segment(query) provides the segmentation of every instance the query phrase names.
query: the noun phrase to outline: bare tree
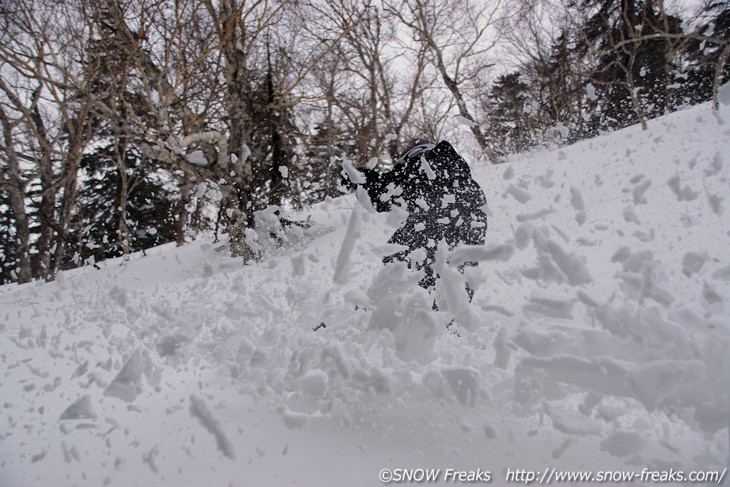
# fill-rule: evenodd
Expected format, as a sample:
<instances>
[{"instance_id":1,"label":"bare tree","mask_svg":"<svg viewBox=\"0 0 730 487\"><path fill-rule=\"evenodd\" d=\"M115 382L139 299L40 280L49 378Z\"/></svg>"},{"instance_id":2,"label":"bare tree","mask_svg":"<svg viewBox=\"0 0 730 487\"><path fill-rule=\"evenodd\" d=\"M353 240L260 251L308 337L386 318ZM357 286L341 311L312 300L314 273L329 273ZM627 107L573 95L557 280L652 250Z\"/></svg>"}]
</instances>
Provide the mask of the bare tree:
<instances>
[{"instance_id":1,"label":"bare tree","mask_svg":"<svg viewBox=\"0 0 730 487\"><path fill-rule=\"evenodd\" d=\"M30 224L27 206L25 202L27 195L27 182L21 170L21 163L15 140L14 129L16 121L11 119L0 104L0 118L3 130L3 141L0 145L0 153L3 154L4 164L0 166L0 189L7 192L9 196L10 209L14 218L16 247L14 254L16 278L19 283L25 283L31 281L33 276L30 255Z\"/></svg>"},{"instance_id":2,"label":"bare tree","mask_svg":"<svg viewBox=\"0 0 730 487\"><path fill-rule=\"evenodd\" d=\"M83 152L89 142L92 129L90 100L84 96L92 80L77 61L85 59L88 35L87 26L83 19L83 11L76 2L51 2L40 0L19 0L13 4L13 9L5 18L9 31L0 39L0 60L3 77L0 84L4 114L5 143L13 146L6 149L11 153L22 157L8 156L8 167L15 182L13 190L18 199L24 191L24 198L33 202L40 225L40 232L33 245L37 258L32 264L34 277L53 279L64 255L70 229L70 221L77 190L77 174ZM18 256L23 279L27 278L26 243L21 243L22 253ZM13 211L22 228L26 217L18 200ZM16 171L15 161L24 167Z\"/></svg>"},{"instance_id":3,"label":"bare tree","mask_svg":"<svg viewBox=\"0 0 730 487\"><path fill-rule=\"evenodd\" d=\"M400 3L390 3L387 9L412 30L414 41L422 43L428 48L431 62L437 70L445 86L452 95L459 113L470 129L481 149L494 164L499 161L497 154L491 149L478 122L469 107L469 96L470 88L485 72L491 65L486 56L498 43L499 33L496 27L506 16L505 5L500 1L477 3L466 0L404 0Z\"/></svg>"},{"instance_id":4,"label":"bare tree","mask_svg":"<svg viewBox=\"0 0 730 487\"><path fill-rule=\"evenodd\" d=\"M570 8L564 2L521 0L515 6L515 15L501 25L501 30L512 58L512 64L531 81L530 86L532 99L537 100L537 109L541 112L535 116L548 126L562 124L566 126L580 119L585 109L585 68L581 63L580 57L575 54L575 43L572 33L573 26L570 20ZM533 133L535 138L550 138L547 134Z\"/></svg>"}]
</instances>

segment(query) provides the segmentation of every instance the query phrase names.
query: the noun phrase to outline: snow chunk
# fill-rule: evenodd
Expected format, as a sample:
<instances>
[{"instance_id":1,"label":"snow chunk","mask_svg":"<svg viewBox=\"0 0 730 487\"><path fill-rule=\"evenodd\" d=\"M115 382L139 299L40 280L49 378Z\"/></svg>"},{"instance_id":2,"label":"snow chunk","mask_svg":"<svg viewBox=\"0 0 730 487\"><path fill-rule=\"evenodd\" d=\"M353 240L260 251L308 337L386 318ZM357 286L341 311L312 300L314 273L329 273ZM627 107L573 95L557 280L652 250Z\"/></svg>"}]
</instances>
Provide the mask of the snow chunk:
<instances>
[{"instance_id":1,"label":"snow chunk","mask_svg":"<svg viewBox=\"0 0 730 487\"><path fill-rule=\"evenodd\" d=\"M636 454L644 448L646 443L641 434L636 432L618 431L605 438L600 444L600 448L617 457L625 457Z\"/></svg>"},{"instance_id":2,"label":"snow chunk","mask_svg":"<svg viewBox=\"0 0 730 487\"><path fill-rule=\"evenodd\" d=\"M568 355L563 355L546 359L535 357L525 357L518 365L518 371L528 372L538 369L538 375L544 375L553 380L576 385L585 390L602 394L629 397L633 396L628 383L628 379L636 367L632 364L617 360L610 357L600 357L590 360Z\"/></svg>"},{"instance_id":3,"label":"snow chunk","mask_svg":"<svg viewBox=\"0 0 730 487\"><path fill-rule=\"evenodd\" d=\"M161 337L155 345L158 353L161 357L167 357L174 356L179 348L185 343L189 341L189 338L180 334L174 334Z\"/></svg>"},{"instance_id":4,"label":"snow chunk","mask_svg":"<svg viewBox=\"0 0 730 487\"><path fill-rule=\"evenodd\" d=\"M534 289L531 294L529 303L524 306L524 310L550 317L565 319L572 319L572 309L577 299L571 298L571 299L539 289Z\"/></svg>"},{"instance_id":5,"label":"snow chunk","mask_svg":"<svg viewBox=\"0 0 730 487\"><path fill-rule=\"evenodd\" d=\"M718 99L719 103L726 106L730 106L730 83L726 83L719 89L718 94Z\"/></svg>"},{"instance_id":6,"label":"snow chunk","mask_svg":"<svg viewBox=\"0 0 730 487\"><path fill-rule=\"evenodd\" d=\"M511 195L519 202L523 204L531 200L532 196L529 192L513 184L508 187L506 192Z\"/></svg>"},{"instance_id":7,"label":"snow chunk","mask_svg":"<svg viewBox=\"0 0 730 487\"><path fill-rule=\"evenodd\" d=\"M652 183L651 180L645 180L634 187L632 195L633 199L635 205L646 204L647 200L645 195L647 191L650 187Z\"/></svg>"},{"instance_id":8,"label":"snow chunk","mask_svg":"<svg viewBox=\"0 0 730 487\"><path fill-rule=\"evenodd\" d=\"M436 174L431 167L428 161L425 157L421 157L420 163L421 161L420 170L426 175L429 180L433 180L436 179Z\"/></svg>"},{"instance_id":9,"label":"snow chunk","mask_svg":"<svg viewBox=\"0 0 730 487\"><path fill-rule=\"evenodd\" d=\"M705 252L688 252L683 256L682 263L682 272L688 277L690 277L701 270L705 263L709 260L709 255Z\"/></svg>"},{"instance_id":10,"label":"snow chunk","mask_svg":"<svg viewBox=\"0 0 730 487\"><path fill-rule=\"evenodd\" d=\"M555 428L562 433L586 436L587 435L596 435L601 433L602 427L598 421L589 417L585 416L578 411L547 405L546 412L551 419Z\"/></svg>"},{"instance_id":11,"label":"snow chunk","mask_svg":"<svg viewBox=\"0 0 730 487\"><path fill-rule=\"evenodd\" d=\"M682 187L679 175L675 175L667 181L667 184L674 193L679 201L692 201L696 199L699 195L699 194L687 186Z\"/></svg>"},{"instance_id":12,"label":"snow chunk","mask_svg":"<svg viewBox=\"0 0 730 487\"><path fill-rule=\"evenodd\" d=\"M252 154L252 152L250 148L247 144L243 144L241 151L241 154L240 163L244 163L249 159Z\"/></svg>"},{"instance_id":13,"label":"snow chunk","mask_svg":"<svg viewBox=\"0 0 730 487\"><path fill-rule=\"evenodd\" d=\"M215 418L203 399L200 398L195 395L190 395L190 412L192 416L197 418L203 427L215 437L218 450L222 452L227 457L231 459L235 458L232 444L226 436L219 421Z\"/></svg>"},{"instance_id":14,"label":"snow chunk","mask_svg":"<svg viewBox=\"0 0 730 487\"><path fill-rule=\"evenodd\" d=\"M494 365L502 369L506 369L509 363L511 352L510 341L508 337L507 327L502 326L498 332L493 342L493 346L495 351L495 358Z\"/></svg>"},{"instance_id":15,"label":"snow chunk","mask_svg":"<svg viewBox=\"0 0 730 487\"><path fill-rule=\"evenodd\" d=\"M362 289L358 288L356 289L352 289L345 293L344 298L350 303L357 307L361 307L366 308L369 304L369 299L366 293Z\"/></svg>"},{"instance_id":16,"label":"snow chunk","mask_svg":"<svg viewBox=\"0 0 730 487\"><path fill-rule=\"evenodd\" d=\"M313 397L323 397L327 390L328 375L325 371L319 370L310 370L303 376L298 379L299 389L303 392Z\"/></svg>"},{"instance_id":17,"label":"snow chunk","mask_svg":"<svg viewBox=\"0 0 730 487\"><path fill-rule=\"evenodd\" d=\"M560 244L548 238L547 232L544 230L534 232L533 238L539 253L540 275L551 276L559 281L566 280L572 287L591 282L592 278L588 269L586 259L578 255L566 252Z\"/></svg>"},{"instance_id":18,"label":"snow chunk","mask_svg":"<svg viewBox=\"0 0 730 487\"><path fill-rule=\"evenodd\" d=\"M190 163L197 166L204 167L208 166L209 163L202 150L196 150L189 154L186 160Z\"/></svg>"},{"instance_id":19,"label":"snow chunk","mask_svg":"<svg viewBox=\"0 0 730 487\"><path fill-rule=\"evenodd\" d=\"M504 180L508 180L513 178L515 174L514 168L512 165L508 165L503 174L503 178Z\"/></svg>"},{"instance_id":20,"label":"snow chunk","mask_svg":"<svg viewBox=\"0 0 730 487\"><path fill-rule=\"evenodd\" d=\"M471 367L451 367L442 369L441 372L444 377L459 401L464 406L473 407L479 395L479 389L478 385L482 375L475 369Z\"/></svg>"},{"instance_id":21,"label":"snow chunk","mask_svg":"<svg viewBox=\"0 0 730 487\"><path fill-rule=\"evenodd\" d=\"M515 250L513 245L505 243L506 244L491 244L476 246L461 246L453 251L448 258L449 266L456 267L462 265L467 262L496 261L495 260L504 262L509 260L513 255Z\"/></svg>"},{"instance_id":22,"label":"snow chunk","mask_svg":"<svg viewBox=\"0 0 730 487\"><path fill-rule=\"evenodd\" d=\"M286 426L291 429L301 429L307 426L309 421L309 415L303 413L292 411L288 409L282 407L279 411Z\"/></svg>"},{"instance_id":23,"label":"snow chunk","mask_svg":"<svg viewBox=\"0 0 730 487\"><path fill-rule=\"evenodd\" d=\"M706 192L708 203L713 213L718 216L722 216L723 212L722 208L723 198L717 195Z\"/></svg>"},{"instance_id":24,"label":"snow chunk","mask_svg":"<svg viewBox=\"0 0 730 487\"><path fill-rule=\"evenodd\" d=\"M711 305L715 305L723 303L723 298L705 281L703 284L703 288L702 295L706 302Z\"/></svg>"},{"instance_id":25,"label":"snow chunk","mask_svg":"<svg viewBox=\"0 0 730 487\"><path fill-rule=\"evenodd\" d=\"M590 84L589 83L586 87L586 95L588 99L594 101L598 99L598 96L595 89L594 85Z\"/></svg>"},{"instance_id":26,"label":"snow chunk","mask_svg":"<svg viewBox=\"0 0 730 487\"><path fill-rule=\"evenodd\" d=\"M576 188L572 186L570 190L571 196L571 204L575 210L580 211L585 210L585 204L581 192Z\"/></svg>"},{"instance_id":27,"label":"snow chunk","mask_svg":"<svg viewBox=\"0 0 730 487\"><path fill-rule=\"evenodd\" d=\"M431 308L433 300L426 291L416 285L423 275L418 272L411 272L403 262L395 262L382 268L367 291L373 311L369 321L371 329L379 330L388 329L393 333L397 355L404 360L425 363L433 358L435 340L439 330L443 328L444 323L439 324Z\"/></svg>"},{"instance_id":28,"label":"snow chunk","mask_svg":"<svg viewBox=\"0 0 730 487\"><path fill-rule=\"evenodd\" d=\"M723 166L723 159L720 153L716 152L710 165L704 172L705 176L709 177L718 175L721 171Z\"/></svg>"},{"instance_id":29,"label":"snow chunk","mask_svg":"<svg viewBox=\"0 0 730 487\"><path fill-rule=\"evenodd\" d=\"M356 243L361 234L362 220L360 206L355 206L351 215L346 234L337 257L333 281L338 284L344 284L348 281L351 264L350 259Z\"/></svg>"},{"instance_id":30,"label":"snow chunk","mask_svg":"<svg viewBox=\"0 0 730 487\"><path fill-rule=\"evenodd\" d=\"M90 395L84 395L65 409L59 419L62 420L96 419L98 417L94 412L91 403Z\"/></svg>"},{"instance_id":31,"label":"snow chunk","mask_svg":"<svg viewBox=\"0 0 730 487\"><path fill-rule=\"evenodd\" d=\"M705 377L705 364L699 360L678 361L674 360L657 360L640 366L631 377L631 386L636 398L643 403L648 410L654 410L664 400L683 388L703 381Z\"/></svg>"},{"instance_id":32,"label":"snow chunk","mask_svg":"<svg viewBox=\"0 0 730 487\"><path fill-rule=\"evenodd\" d=\"M528 245L533 236L535 230L535 226L531 222L522 223L514 232L515 246L520 250L524 250Z\"/></svg>"},{"instance_id":33,"label":"snow chunk","mask_svg":"<svg viewBox=\"0 0 730 487\"><path fill-rule=\"evenodd\" d=\"M347 176L352 183L357 184L365 184L366 180L365 176L358 170L354 167L352 161L345 159L342 162L342 166Z\"/></svg>"},{"instance_id":34,"label":"snow chunk","mask_svg":"<svg viewBox=\"0 0 730 487\"><path fill-rule=\"evenodd\" d=\"M717 280L730 281L730 265L728 265L716 271L712 274L712 277Z\"/></svg>"},{"instance_id":35,"label":"snow chunk","mask_svg":"<svg viewBox=\"0 0 730 487\"><path fill-rule=\"evenodd\" d=\"M146 361L141 349L138 348L132 353L123 367L104 392L104 395L118 398L128 402L132 401L142 392L141 383L142 376L145 371Z\"/></svg>"},{"instance_id":36,"label":"snow chunk","mask_svg":"<svg viewBox=\"0 0 730 487\"><path fill-rule=\"evenodd\" d=\"M476 122L465 117L461 115L458 115L454 117L454 118L456 122L467 126L471 128L477 126Z\"/></svg>"},{"instance_id":37,"label":"snow chunk","mask_svg":"<svg viewBox=\"0 0 730 487\"><path fill-rule=\"evenodd\" d=\"M627 206L623 211L624 220L627 222L632 222L638 225L641 225L641 222L637 215L633 206Z\"/></svg>"},{"instance_id":38,"label":"snow chunk","mask_svg":"<svg viewBox=\"0 0 730 487\"><path fill-rule=\"evenodd\" d=\"M555 210L551 208L549 209L544 209L536 212L524 214L519 214L516 218L518 222L525 222L540 219L551 214L555 212Z\"/></svg>"}]
</instances>

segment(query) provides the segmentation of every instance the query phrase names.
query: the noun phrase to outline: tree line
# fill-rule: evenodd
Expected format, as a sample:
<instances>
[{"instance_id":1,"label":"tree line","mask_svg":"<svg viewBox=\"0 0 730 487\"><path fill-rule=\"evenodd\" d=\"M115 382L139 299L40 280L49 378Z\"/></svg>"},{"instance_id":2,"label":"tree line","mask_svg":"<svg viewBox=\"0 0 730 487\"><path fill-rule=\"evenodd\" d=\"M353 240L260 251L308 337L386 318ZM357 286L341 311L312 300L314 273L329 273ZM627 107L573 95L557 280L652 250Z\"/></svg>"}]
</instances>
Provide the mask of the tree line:
<instances>
[{"instance_id":1,"label":"tree line","mask_svg":"<svg viewBox=\"0 0 730 487\"><path fill-rule=\"evenodd\" d=\"M730 9L726 3L709 0L692 10L669 7L661 0L482 0L0 0L0 283L52 280L59 271L175 241L179 246L206 231L227 236L231 254L249 260L258 257L252 235L263 214L276 216L279 226L294 225L275 209L301 207L343 194L341 166L345 159L361 165L390 165L408 138L456 139L482 159L498 164L514 153L556 146L647 120L689 105L716 99L719 86L730 78Z\"/></svg>"}]
</instances>

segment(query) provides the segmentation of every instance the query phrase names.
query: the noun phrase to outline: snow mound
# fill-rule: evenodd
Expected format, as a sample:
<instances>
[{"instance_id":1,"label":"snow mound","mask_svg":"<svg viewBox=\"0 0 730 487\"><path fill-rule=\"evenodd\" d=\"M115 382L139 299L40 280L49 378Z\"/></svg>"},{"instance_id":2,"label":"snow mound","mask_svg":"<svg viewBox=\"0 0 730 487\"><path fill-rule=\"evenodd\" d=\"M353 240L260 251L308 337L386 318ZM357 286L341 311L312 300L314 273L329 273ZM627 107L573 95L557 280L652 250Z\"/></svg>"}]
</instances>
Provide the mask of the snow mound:
<instances>
[{"instance_id":1,"label":"snow mound","mask_svg":"<svg viewBox=\"0 0 730 487\"><path fill-rule=\"evenodd\" d=\"M382 266L381 258L395 250L384 245L403 214L377 215L367 201L353 195L327 201L296 217L315 223L275 248L253 231L251 238L262 254L262 262L246 266L226 256L222 244L203 239L178 249L168 245L130 259L62 273L56 282L0 287L0 358L5 370L0 386L7 427L0 434L0 478L9 485L289 485L376 485L379 470L408 466L477 469L488 463L498 485L506 468L619 469L721 469L727 463L730 411L730 316L725 304L730 294L730 255L726 247L730 223L723 208L730 178L730 115L725 86L716 117L705 104L652 121L647 132L633 127L554 151L516 157L504 167L473 160L472 171L489 199L490 219L487 245L438 252L439 285L431 295L416 285L421 275L403 265ZM275 211L269 208L258 216L264 229ZM480 262L461 274L456 268L465 262ZM464 290L466 283L476 292L471 303ZM349 162L344 171L356 177Z\"/></svg>"}]
</instances>

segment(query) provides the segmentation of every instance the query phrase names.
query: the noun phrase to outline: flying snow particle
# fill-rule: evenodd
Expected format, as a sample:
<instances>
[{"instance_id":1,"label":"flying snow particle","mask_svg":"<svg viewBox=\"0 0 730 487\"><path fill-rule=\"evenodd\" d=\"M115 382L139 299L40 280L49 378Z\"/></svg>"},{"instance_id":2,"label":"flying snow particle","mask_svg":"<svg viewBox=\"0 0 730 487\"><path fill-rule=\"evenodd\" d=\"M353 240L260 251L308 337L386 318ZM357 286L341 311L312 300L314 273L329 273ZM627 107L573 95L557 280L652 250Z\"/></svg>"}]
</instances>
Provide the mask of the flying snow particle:
<instances>
[{"instance_id":1,"label":"flying snow particle","mask_svg":"<svg viewBox=\"0 0 730 487\"><path fill-rule=\"evenodd\" d=\"M90 396L88 395L84 395L66 408L60 416L60 420L94 419L97 417L92 408Z\"/></svg>"},{"instance_id":2,"label":"flying snow particle","mask_svg":"<svg viewBox=\"0 0 730 487\"><path fill-rule=\"evenodd\" d=\"M632 222L638 225L641 225L641 222L637 215L633 206L627 206L623 211L623 215L626 222Z\"/></svg>"},{"instance_id":3,"label":"flying snow particle","mask_svg":"<svg viewBox=\"0 0 730 487\"><path fill-rule=\"evenodd\" d=\"M674 193L679 201L692 201L696 199L700 195L688 186L681 187L681 183L680 178L677 174L667 181L667 184Z\"/></svg>"},{"instance_id":4,"label":"flying snow particle","mask_svg":"<svg viewBox=\"0 0 730 487\"><path fill-rule=\"evenodd\" d=\"M142 392L141 385L141 378L144 372L145 366L145 358L141 350L137 349L132 353L123 367L104 392L104 395L118 398L128 402L132 401Z\"/></svg>"},{"instance_id":5,"label":"flying snow particle","mask_svg":"<svg viewBox=\"0 0 730 487\"><path fill-rule=\"evenodd\" d=\"M705 300L708 304L713 305L718 304L723 302L723 298L705 281L703 284L703 290L702 295Z\"/></svg>"},{"instance_id":6,"label":"flying snow particle","mask_svg":"<svg viewBox=\"0 0 730 487\"><path fill-rule=\"evenodd\" d=\"M505 180L509 180L513 178L515 174L513 166L509 165L508 165L503 174L503 179Z\"/></svg>"},{"instance_id":7,"label":"flying snow particle","mask_svg":"<svg viewBox=\"0 0 730 487\"><path fill-rule=\"evenodd\" d=\"M682 271L685 276L690 277L694 274L700 271L704 265L709 259L709 255L705 252L688 252L683 256L682 263Z\"/></svg>"},{"instance_id":8,"label":"flying snow particle","mask_svg":"<svg viewBox=\"0 0 730 487\"><path fill-rule=\"evenodd\" d=\"M585 210L585 204L581 192L576 188L572 186L570 190L571 196L571 204L575 210L580 211Z\"/></svg>"},{"instance_id":9,"label":"flying snow particle","mask_svg":"<svg viewBox=\"0 0 730 487\"><path fill-rule=\"evenodd\" d=\"M192 416L197 418L203 427L215 437L218 450L219 450L227 457L231 459L235 458L232 444L226 436L219 421L215 418L203 399L191 394L190 399L190 412Z\"/></svg>"},{"instance_id":10,"label":"flying snow particle","mask_svg":"<svg viewBox=\"0 0 730 487\"><path fill-rule=\"evenodd\" d=\"M491 244L480 246L462 246L452 252L448 258L448 262L451 267L456 267L468 262L495 261L495 260L504 262L511 258L515 250L513 245L504 243L506 244Z\"/></svg>"},{"instance_id":11,"label":"flying snow particle","mask_svg":"<svg viewBox=\"0 0 730 487\"><path fill-rule=\"evenodd\" d=\"M350 259L356 243L361 234L362 220L360 207L356 205L351 215L347 230L337 258L333 280L336 284L344 284L347 282L351 263Z\"/></svg>"},{"instance_id":12,"label":"flying snow particle","mask_svg":"<svg viewBox=\"0 0 730 487\"><path fill-rule=\"evenodd\" d=\"M351 161L345 158L342 162L342 166L346 174L351 182L355 184L365 184L366 180L365 176L361 172L356 169Z\"/></svg>"},{"instance_id":13,"label":"flying snow particle","mask_svg":"<svg viewBox=\"0 0 730 487\"><path fill-rule=\"evenodd\" d=\"M526 203L532 199L532 195L527 191L512 184L508 187L506 192L515 198L519 202L523 204Z\"/></svg>"},{"instance_id":14,"label":"flying snow particle","mask_svg":"<svg viewBox=\"0 0 730 487\"><path fill-rule=\"evenodd\" d=\"M521 214L517 215L516 219L520 223L539 219L543 218L555 212L555 210L551 208L547 209L543 209L533 213Z\"/></svg>"},{"instance_id":15,"label":"flying snow particle","mask_svg":"<svg viewBox=\"0 0 730 487\"><path fill-rule=\"evenodd\" d=\"M646 179L642 182L634 187L633 192L633 200L635 205L642 204L646 204L647 200L645 195L647 191L650 187L652 183L651 180Z\"/></svg>"},{"instance_id":16,"label":"flying snow particle","mask_svg":"<svg viewBox=\"0 0 730 487\"><path fill-rule=\"evenodd\" d=\"M421 157L421 163L420 170L424 173L425 173L428 179L432 180L436 179L436 174L431 167L429 163L426 159L425 157Z\"/></svg>"},{"instance_id":17,"label":"flying snow particle","mask_svg":"<svg viewBox=\"0 0 730 487\"><path fill-rule=\"evenodd\" d=\"M454 118L456 122L467 126L471 128L477 127L477 123L470 119L461 115L458 115L454 117Z\"/></svg>"},{"instance_id":18,"label":"flying snow particle","mask_svg":"<svg viewBox=\"0 0 730 487\"><path fill-rule=\"evenodd\" d=\"M586 85L586 95L589 100L594 101L598 99L598 96L597 96L595 87L591 84Z\"/></svg>"},{"instance_id":19,"label":"flying snow particle","mask_svg":"<svg viewBox=\"0 0 730 487\"><path fill-rule=\"evenodd\" d=\"M719 89L718 94L718 99L719 103L726 106L730 106L730 83L726 83Z\"/></svg>"}]
</instances>

